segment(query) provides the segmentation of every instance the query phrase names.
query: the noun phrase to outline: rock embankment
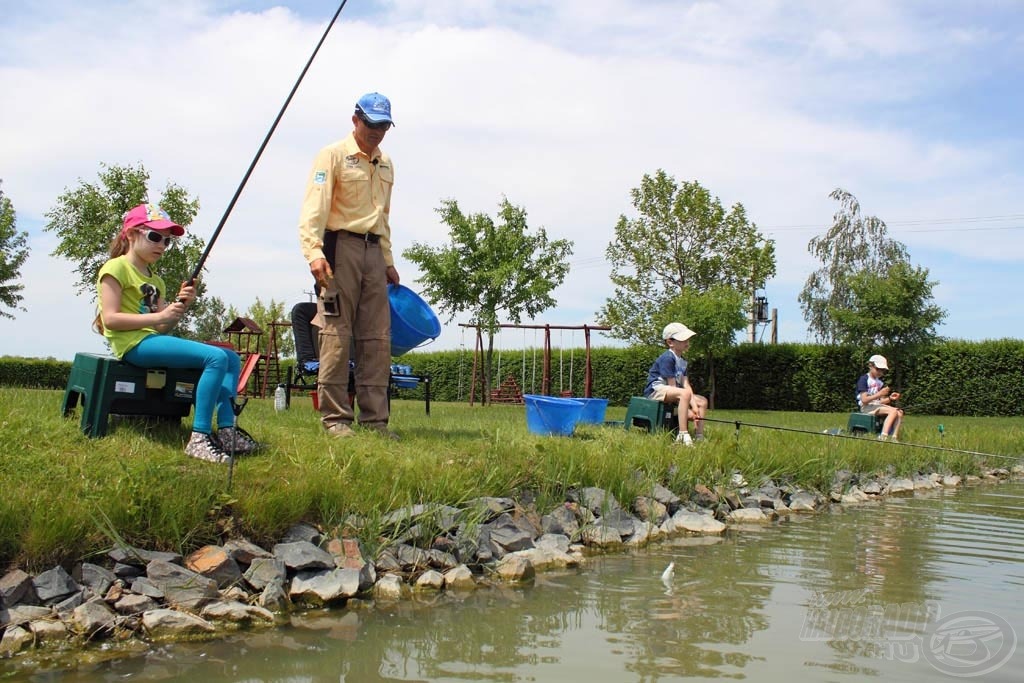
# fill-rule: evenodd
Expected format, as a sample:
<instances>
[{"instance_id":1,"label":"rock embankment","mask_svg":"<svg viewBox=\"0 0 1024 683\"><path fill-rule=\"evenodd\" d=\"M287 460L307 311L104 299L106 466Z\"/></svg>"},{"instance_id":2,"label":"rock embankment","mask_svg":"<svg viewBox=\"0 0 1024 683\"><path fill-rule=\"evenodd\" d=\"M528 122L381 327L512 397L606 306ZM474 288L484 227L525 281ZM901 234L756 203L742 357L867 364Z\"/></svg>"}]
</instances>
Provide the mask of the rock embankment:
<instances>
[{"instance_id":1,"label":"rock embankment","mask_svg":"<svg viewBox=\"0 0 1024 683\"><path fill-rule=\"evenodd\" d=\"M538 570L580 566L587 553L638 547L679 535L719 535L729 528L770 523L783 515L815 511L832 503L854 505L889 495L961 485L960 476L921 473L911 478L859 475L841 470L826 494L768 480L751 487L740 472L733 474L729 486L710 488L699 484L683 497L660 485L624 506L607 490L591 487L569 491L564 503L540 515L533 506L508 498L480 498L458 508L440 504L417 505L392 512L376 522L374 538L385 539L370 553L356 537L368 537L366 520L349 519L342 529L329 534L309 524L297 524L269 550L242 538L200 548L187 556L123 546L109 550L103 563L83 562L69 568L58 566L33 576L17 568L0 577L0 656L8 657L32 648L82 645L99 640L152 640L206 637L221 630L275 625L292 609L343 605L352 598L365 597L380 601L405 599L414 591L472 590L482 583L529 581ZM975 479L995 481L1024 473L1019 465L1012 470L994 469Z\"/></svg>"}]
</instances>

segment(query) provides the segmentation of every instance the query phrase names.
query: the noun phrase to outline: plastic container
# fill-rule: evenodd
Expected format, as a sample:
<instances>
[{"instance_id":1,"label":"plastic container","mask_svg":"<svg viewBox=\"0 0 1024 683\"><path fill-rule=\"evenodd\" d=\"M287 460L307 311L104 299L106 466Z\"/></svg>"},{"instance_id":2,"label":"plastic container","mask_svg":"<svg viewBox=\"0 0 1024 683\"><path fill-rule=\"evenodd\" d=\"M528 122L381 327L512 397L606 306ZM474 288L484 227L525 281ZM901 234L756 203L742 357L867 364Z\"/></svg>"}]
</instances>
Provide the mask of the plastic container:
<instances>
[{"instance_id":1,"label":"plastic container","mask_svg":"<svg viewBox=\"0 0 1024 683\"><path fill-rule=\"evenodd\" d=\"M543 435L572 436L584 407L583 401L566 398L558 398L539 395L524 395L527 426L531 433Z\"/></svg>"},{"instance_id":2,"label":"plastic container","mask_svg":"<svg viewBox=\"0 0 1024 683\"><path fill-rule=\"evenodd\" d=\"M584 407L579 419L579 423L603 425L605 421L605 415L608 403L608 399L604 398L577 398L584 403Z\"/></svg>"},{"instance_id":3,"label":"plastic container","mask_svg":"<svg viewBox=\"0 0 1024 683\"><path fill-rule=\"evenodd\" d=\"M389 285L388 289L391 318L391 356L397 357L419 346L429 339L435 339L441 334L441 323L430 307L419 295L403 285Z\"/></svg>"},{"instance_id":4,"label":"plastic container","mask_svg":"<svg viewBox=\"0 0 1024 683\"><path fill-rule=\"evenodd\" d=\"M287 398L286 389L284 384L280 384L275 388L274 399L274 410L279 412L285 410L287 406Z\"/></svg>"}]
</instances>

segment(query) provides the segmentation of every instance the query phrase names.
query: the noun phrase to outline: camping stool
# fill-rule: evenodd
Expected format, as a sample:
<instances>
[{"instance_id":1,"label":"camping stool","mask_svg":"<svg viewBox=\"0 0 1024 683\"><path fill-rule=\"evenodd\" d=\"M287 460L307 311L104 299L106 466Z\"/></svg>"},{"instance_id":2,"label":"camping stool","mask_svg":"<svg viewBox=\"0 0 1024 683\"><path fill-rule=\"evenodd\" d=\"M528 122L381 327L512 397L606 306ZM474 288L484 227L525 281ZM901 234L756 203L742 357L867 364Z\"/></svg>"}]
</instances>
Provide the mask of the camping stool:
<instances>
[{"instance_id":1,"label":"camping stool","mask_svg":"<svg viewBox=\"0 0 1024 683\"><path fill-rule=\"evenodd\" d=\"M665 429L670 431L678 430L678 422L670 408L666 411L667 407L665 403L641 397L633 396L629 401L623 427L629 431L632 427L643 427L649 432Z\"/></svg>"},{"instance_id":2,"label":"camping stool","mask_svg":"<svg viewBox=\"0 0 1024 683\"><path fill-rule=\"evenodd\" d=\"M194 398L195 387L201 374L199 369L148 369L139 367L110 356L88 353L76 353L62 404L62 413L66 418L73 412L80 397L82 404L81 430L89 437L99 437L107 434L109 414L155 417L178 420L189 415Z\"/></svg>"},{"instance_id":3,"label":"camping stool","mask_svg":"<svg viewBox=\"0 0 1024 683\"><path fill-rule=\"evenodd\" d=\"M881 432L882 425L884 422L884 416L879 416L857 412L852 412L848 419L848 426L847 431L852 434L877 434Z\"/></svg>"}]
</instances>

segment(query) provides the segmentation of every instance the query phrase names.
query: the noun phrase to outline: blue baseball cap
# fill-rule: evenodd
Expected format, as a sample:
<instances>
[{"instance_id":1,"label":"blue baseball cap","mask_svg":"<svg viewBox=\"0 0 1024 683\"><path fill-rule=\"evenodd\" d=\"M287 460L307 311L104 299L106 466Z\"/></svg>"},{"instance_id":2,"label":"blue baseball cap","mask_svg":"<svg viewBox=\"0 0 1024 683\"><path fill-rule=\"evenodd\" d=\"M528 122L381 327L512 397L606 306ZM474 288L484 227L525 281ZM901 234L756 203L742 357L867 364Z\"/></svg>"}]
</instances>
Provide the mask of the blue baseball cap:
<instances>
[{"instance_id":1,"label":"blue baseball cap","mask_svg":"<svg viewBox=\"0 0 1024 683\"><path fill-rule=\"evenodd\" d=\"M364 94L356 104L357 113L360 113L373 123L387 122L395 125L391 115L391 104L388 98L381 94L376 92Z\"/></svg>"}]
</instances>

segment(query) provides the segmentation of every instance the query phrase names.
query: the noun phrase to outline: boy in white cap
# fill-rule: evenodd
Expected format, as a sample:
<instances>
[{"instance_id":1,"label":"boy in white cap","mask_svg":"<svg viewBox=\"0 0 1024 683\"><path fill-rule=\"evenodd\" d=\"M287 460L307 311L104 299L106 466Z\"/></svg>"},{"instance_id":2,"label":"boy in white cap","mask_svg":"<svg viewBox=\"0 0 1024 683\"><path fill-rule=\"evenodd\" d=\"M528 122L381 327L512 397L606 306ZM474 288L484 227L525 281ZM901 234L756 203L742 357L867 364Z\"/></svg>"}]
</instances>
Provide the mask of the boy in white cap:
<instances>
[{"instance_id":1,"label":"boy in white cap","mask_svg":"<svg viewBox=\"0 0 1024 683\"><path fill-rule=\"evenodd\" d=\"M883 375L889 368L886 358L877 354L871 356L868 361L869 372L858 379L856 390L856 395L860 412L864 414L886 416L878 440L887 440L898 441L898 434L904 414L903 410L891 405L901 395L884 384Z\"/></svg>"},{"instance_id":2,"label":"boy in white cap","mask_svg":"<svg viewBox=\"0 0 1024 683\"><path fill-rule=\"evenodd\" d=\"M680 427L677 441L686 445L693 445L694 440L700 441L704 439L703 429L707 406L707 400L702 396L694 394L687 378L687 362L682 356L689 348L690 340L696 333L680 323L672 322L665 327L662 336L668 349L656 359L649 370L648 381L644 391L644 397L670 404L679 404ZM691 414L694 420L695 428L693 438L688 431L688 422Z\"/></svg>"}]
</instances>

